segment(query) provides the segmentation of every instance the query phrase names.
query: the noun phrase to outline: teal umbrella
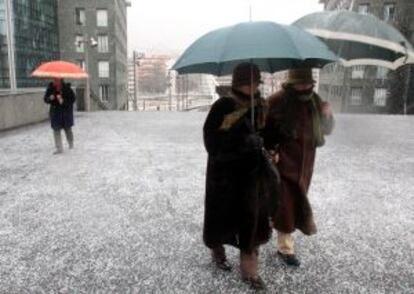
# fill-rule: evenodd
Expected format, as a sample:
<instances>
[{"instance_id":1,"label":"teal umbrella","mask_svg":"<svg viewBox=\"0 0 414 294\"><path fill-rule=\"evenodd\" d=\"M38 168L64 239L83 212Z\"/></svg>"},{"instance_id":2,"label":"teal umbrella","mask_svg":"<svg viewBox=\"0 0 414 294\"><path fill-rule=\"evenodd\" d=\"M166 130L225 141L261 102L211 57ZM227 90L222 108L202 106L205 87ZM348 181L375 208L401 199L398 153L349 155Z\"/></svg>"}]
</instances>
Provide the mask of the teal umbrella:
<instances>
[{"instance_id":1,"label":"teal umbrella","mask_svg":"<svg viewBox=\"0 0 414 294\"><path fill-rule=\"evenodd\" d=\"M366 15L344 10L339 10L335 11L326 11L313 13L305 16L293 23L293 25L303 29L312 34L322 39L332 51L336 53L342 60L345 66L358 65L373 65L386 67L394 69L405 64L414 62L414 55L412 45L399 31L389 24L372 15Z\"/></svg>"},{"instance_id":2,"label":"teal umbrella","mask_svg":"<svg viewBox=\"0 0 414 294\"><path fill-rule=\"evenodd\" d=\"M241 23L209 32L191 44L172 67L180 74L199 73L212 74L218 76L230 74L235 66L241 62L248 61L256 64L262 71L272 73L279 71L302 66L320 68L327 64L338 60L337 56L328 49L326 45L317 38L297 27L279 24L267 21L249 22Z\"/></svg>"}]
</instances>

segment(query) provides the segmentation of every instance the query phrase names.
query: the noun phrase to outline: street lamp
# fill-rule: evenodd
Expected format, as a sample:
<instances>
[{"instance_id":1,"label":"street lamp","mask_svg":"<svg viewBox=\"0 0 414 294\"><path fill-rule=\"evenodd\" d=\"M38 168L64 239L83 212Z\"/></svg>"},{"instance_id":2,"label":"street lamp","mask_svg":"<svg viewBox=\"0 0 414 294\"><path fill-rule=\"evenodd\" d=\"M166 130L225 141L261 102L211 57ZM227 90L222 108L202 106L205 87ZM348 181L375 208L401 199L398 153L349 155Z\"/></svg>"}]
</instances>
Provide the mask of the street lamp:
<instances>
[{"instance_id":1,"label":"street lamp","mask_svg":"<svg viewBox=\"0 0 414 294\"><path fill-rule=\"evenodd\" d=\"M84 43L84 49L85 71L87 72L89 76L86 80L86 85L84 95L84 103L85 111L90 111L90 84L89 63L89 47L94 48L98 46L98 42L92 37L91 36L90 39L86 33L85 38L76 42L76 45L79 46Z\"/></svg>"},{"instance_id":2,"label":"street lamp","mask_svg":"<svg viewBox=\"0 0 414 294\"><path fill-rule=\"evenodd\" d=\"M141 66L140 65L140 60L144 58L145 56L146 55L142 52L133 51L133 62L134 80L134 110L138 110L138 84L137 67Z\"/></svg>"}]
</instances>

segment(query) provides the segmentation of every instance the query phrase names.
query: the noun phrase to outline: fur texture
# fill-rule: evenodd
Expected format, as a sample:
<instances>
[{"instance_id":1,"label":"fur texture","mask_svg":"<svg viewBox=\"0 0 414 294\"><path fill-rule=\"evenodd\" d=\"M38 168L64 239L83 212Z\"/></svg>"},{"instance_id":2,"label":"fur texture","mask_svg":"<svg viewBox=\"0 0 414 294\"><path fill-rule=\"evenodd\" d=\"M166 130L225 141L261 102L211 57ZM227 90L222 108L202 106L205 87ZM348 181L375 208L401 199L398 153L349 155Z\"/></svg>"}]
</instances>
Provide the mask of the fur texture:
<instances>
[{"instance_id":1,"label":"fur texture","mask_svg":"<svg viewBox=\"0 0 414 294\"><path fill-rule=\"evenodd\" d=\"M233 98L221 98L214 103L207 117L204 127L204 141L208 156L206 184L205 213L203 238L206 245L211 248L224 244L229 244L248 252L253 250L259 245L264 243L270 238L271 230L269 223L269 206L270 188L269 183L274 182L269 180L270 174L263 161L260 144L260 137L254 133L249 126L250 110L228 130L219 129L225 116L235 111L237 105Z\"/></svg>"},{"instance_id":2,"label":"fur texture","mask_svg":"<svg viewBox=\"0 0 414 294\"><path fill-rule=\"evenodd\" d=\"M312 209L307 196L312 177L316 151L313 133L312 116L310 109L310 102L303 102L298 100L285 90L282 90L268 99L269 107L269 111L264 132L265 144L267 149L277 149L279 156L279 160L277 167L281 175L280 205L275 216L275 220L274 225L277 230L286 233L291 233L297 228L307 235L311 235L316 233L316 226L314 222ZM332 131L333 125L333 117L324 117L321 121L321 128L324 135L328 134ZM294 127L293 132L286 132L283 127L286 123L287 116L291 119Z\"/></svg>"}]
</instances>

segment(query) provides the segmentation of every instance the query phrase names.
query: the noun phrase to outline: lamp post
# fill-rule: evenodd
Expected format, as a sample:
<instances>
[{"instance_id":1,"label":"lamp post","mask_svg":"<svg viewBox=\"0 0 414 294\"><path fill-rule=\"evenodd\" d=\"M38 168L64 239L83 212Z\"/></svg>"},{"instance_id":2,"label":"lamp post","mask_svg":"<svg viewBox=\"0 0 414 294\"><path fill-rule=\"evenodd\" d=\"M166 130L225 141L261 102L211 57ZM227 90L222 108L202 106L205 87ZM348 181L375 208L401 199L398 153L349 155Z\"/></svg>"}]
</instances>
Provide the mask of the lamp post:
<instances>
[{"instance_id":1,"label":"lamp post","mask_svg":"<svg viewBox=\"0 0 414 294\"><path fill-rule=\"evenodd\" d=\"M134 107L133 105L134 110L139 110L138 103L138 90L139 92L138 83L138 78L137 69L140 65L140 60L144 58L145 56L146 55L142 52L133 51L133 61L134 81Z\"/></svg>"},{"instance_id":2,"label":"lamp post","mask_svg":"<svg viewBox=\"0 0 414 294\"><path fill-rule=\"evenodd\" d=\"M84 95L84 103L85 111L90 111L90 84L89 63L89 47L93 48L97 47L98 43L93 37L89 38L87 33L82 40L78 41L76 45L79 46L82 44L85 45L83 47L84 54L85 66L84 70L89 74L88 78L86 79L86 83Z\"/></svg>"}]
</instances>

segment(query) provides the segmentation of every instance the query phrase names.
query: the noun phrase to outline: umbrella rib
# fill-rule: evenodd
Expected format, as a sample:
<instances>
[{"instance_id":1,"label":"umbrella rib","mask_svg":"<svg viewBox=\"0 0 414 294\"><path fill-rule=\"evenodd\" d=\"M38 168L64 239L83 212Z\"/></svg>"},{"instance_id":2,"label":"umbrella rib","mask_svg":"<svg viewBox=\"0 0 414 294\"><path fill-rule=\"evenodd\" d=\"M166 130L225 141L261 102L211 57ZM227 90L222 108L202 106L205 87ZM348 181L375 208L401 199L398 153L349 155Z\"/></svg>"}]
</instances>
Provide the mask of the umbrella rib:
<instances>
[{"instance_id":1,"label":"umbrella rib","mask_svg":"<svg viewBox=\"0 0 414 294\"><path fill-rule=\"evenodd\" d=\"M226 49L229 42L229 38L227 37L226 36L225 40L224 44L223 44L220 56L218 63L219 67L219 71L218 71L217 75L221 75L222 69L224 64L223 59L223 55L224 55L226 51L224 50L223 50L225 47ZM227 33L227 36L234 30L237 25L235 25L231 27Z\"/></svg>"},{"instance_id":2,"label":"umbrella rib","mask_svg":"<svg viewBox=\"0 0 414 294\"><path fill-rule=\"evenodd\" d=\"M368 36L357 34L342 32L335 32L327 30L319 29L307 29L308 32L319 37L327 39L338 40L347 40L356 42L360 42L366 44L371 44L401 53L405 53L405 48L399 44L389 41Z\"/></svg>"},{"instance_id":3,"label":"umbrella rib","mask_svg":"<svg viewBox=\"0 0 414 294\"><path fill-rule=\"evenodd\" d=\"M283 30L283 35L284 33L286 37L287 36L290 41L295 45L293 46L298 56L300 56L300 57L303 62L303 58L301 53L298 49L296 45L297 45L293 38L292 37L288 32L287 30Z\"/></svg>"}]
</instances>

